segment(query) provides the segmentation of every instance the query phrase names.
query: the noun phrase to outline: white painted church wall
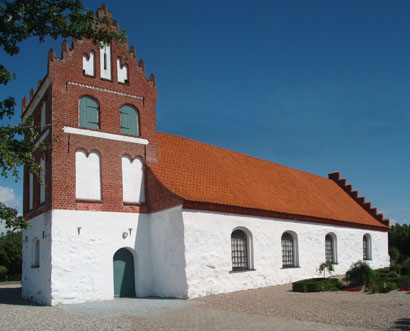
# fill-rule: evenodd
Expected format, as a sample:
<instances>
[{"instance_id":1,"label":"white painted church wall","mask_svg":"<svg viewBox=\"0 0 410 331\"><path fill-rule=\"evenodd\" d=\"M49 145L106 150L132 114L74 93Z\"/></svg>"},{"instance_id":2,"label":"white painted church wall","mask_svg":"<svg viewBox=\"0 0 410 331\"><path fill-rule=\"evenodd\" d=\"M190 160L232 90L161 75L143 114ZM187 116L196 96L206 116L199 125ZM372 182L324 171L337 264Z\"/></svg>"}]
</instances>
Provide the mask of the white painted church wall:
<instances>
[{"instance_id":1,"label":"white painted church wall","mask_svg":"<svg viewBox=\"0 0 410 331\"><path fill-rule=\"evenodd\" d=\"M380 268L389 266L387 232L373 231L312 223L210 212L201 211L183 210L183 225L185 233L185 245L186 275L188 290L188 297L194 297L288 283L301 279L322 276L317 270L320 264L325 261L325 237L327 233L334 233L337 238L338 263L333 274L344 274L352 264L363 258L362 242L364 233L370 234L372 241L372 260L368 261L372 268ZM231 252L231 232L238 227L246 228L251 232L253 240L253 270L238 272L232 272ZM281 236L286 231L292 231L297 234L298 240L299 268L282 268L282 259Z\"/></svg>"},{"instance_id":2,"label":"white painted church wall","mask_svg":"<svg viewBox=\"0 0 410 331\"><path fill-rule=\"evenodd\" d=\"M30 228L23 231L22 256L23 254L22 273L22 297L42 304L49 305L51 304L51 211L40 215L30 220ZM39 266L34 268L33 258L34 254L34 244L33 240L37 237L40 243Z\"/></svg>"},{"instance_id":3,"label":"white painted church wall","mask_svg":"<svg viewBox=\"0 0 410 331\"><path fill-rule=\"evenodd\" d=\"M134 252L136 297L151 296L187 298L288 283L305 278L321 276L317 271L319 264L325 261L325 235L332 232L337 238L337 263L334 274L344 274L351 264L363 258L362 244L363 234L370 234L372 244L372 260L367 262L374 268L389 266L387 233L320 224L201 211L183 210L181 205L160 212L149 214L56 210L38 216L31 220L32 227L23 233L23 296L43 304L76 303L114 299L113 278L113 256L118 249L125 247ZM244 228L252 234L253 270L232 273L231 250L231 232L237 228ZM281 235L286 231L292 231L298 235L299 268L282 268ZM33 237L40 238L40 268L31 268ZM44 230L45 238L41 238Z\"/></svg>"},{"instance_id":4,"label":"white painted church wall","mask_svg":"<svg viewBox=\"0 0 410 331\"><path fill-rule=\"evenodd\" d=\"M113 256L118 249L125 247L131 250L135 250L136 256L134 260L136 289L136 296L146 296L151 295L153 280L151 265L150 244L149 216L145 214L83 211L53 210L52 243L53 258L52 263L52 305L63 303L79 303L88 301L107 300L113 299L114 295L113 280ZM128 233L124 240L123 236L124 232ZM81 228L79 234L77 228Z\"/></svg>"},{"instance_id":5,"label":"white painted church wall","mask_svg":"<svg viewBox=\"0 0 410 331\"><path fill-rule=\"evenodd\" d=\"M153 296L183 298L187 298L187 289L185 273L185 265L184 228L182 218L182 205L156 213L150 214L151 236L151 251L154 281L153 292Z\"/></svg>"}]
</instances>

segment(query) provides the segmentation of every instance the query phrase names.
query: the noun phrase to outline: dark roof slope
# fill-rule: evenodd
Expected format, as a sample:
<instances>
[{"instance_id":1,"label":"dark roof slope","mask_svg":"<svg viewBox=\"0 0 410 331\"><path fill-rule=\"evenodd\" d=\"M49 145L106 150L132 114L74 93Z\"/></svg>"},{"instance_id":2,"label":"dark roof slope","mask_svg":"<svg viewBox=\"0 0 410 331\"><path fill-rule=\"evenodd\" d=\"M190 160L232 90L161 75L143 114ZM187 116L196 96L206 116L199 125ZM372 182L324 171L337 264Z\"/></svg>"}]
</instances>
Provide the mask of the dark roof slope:
<instances>
[{"instance_id":1,"label":"dark roof slope","mask_svg":"<svg viewBox=\"0 0 410 331\"><path fill-rule=\"evenodd\" d=\"M168 134L158 133L158 147L159 163L149 165L157 177L169 190L187 201L208 203L249 208L282 213L328 219L383 228L388 228L371 215L357 203L332 180L274 163L188 139Z\"/></svg>"}]
</instances>

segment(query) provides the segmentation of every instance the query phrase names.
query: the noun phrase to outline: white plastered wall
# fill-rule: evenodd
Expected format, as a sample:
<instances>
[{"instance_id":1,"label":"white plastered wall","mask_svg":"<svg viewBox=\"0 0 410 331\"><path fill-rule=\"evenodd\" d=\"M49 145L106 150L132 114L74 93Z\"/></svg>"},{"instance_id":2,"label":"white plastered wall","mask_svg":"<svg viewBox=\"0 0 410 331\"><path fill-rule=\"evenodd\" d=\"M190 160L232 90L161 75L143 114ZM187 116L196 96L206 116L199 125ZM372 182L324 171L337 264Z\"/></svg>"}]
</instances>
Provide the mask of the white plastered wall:
<instances>
[{"instance_id":1,"label":"white plastered wall","mask_svg":"<svg viewBox=\"0 0 410 331\"><path fill-rule=\"evenodd\" d=\"M370 234L372 241L372 260L368 261L372 268L381 268L389 265L387 232L374 231L320 224L276 219L210 212L184 210L182 214L185 237L186 276L188 289L188 297L194 297L288 283L305 278L322 276L317 270L320 264L325 261L325 237L327 233L334 233L337 239L337 263L334 274L344 274L352 264L363 258L362 242L364 233ZM239 227L247 229L252 234L253 248L253 270L241 272L232 272L231 253L231 236L232 230ZM299 268L282 268L281 235L286 231L292 231L297 234L298 242Z\"/></svg>"},{"instance_id":2,"label":"white plastered wall","mask_svg":"<svg viewBox=\"0 0 410 331\"><path fill-rule=\"evenodd\" d=\"M141 203L145 201L144 191L143 170L143 163L141 159L137 158L133 160L127 155L122 157L122 173L123 201L131 203Z\"/></svg>"},{"instance_id":3,"label":"white plastered wall","mask_svg":"<svg viewBox=\"0 0 410 331\"><path fill-rule=\"evenodd\" d=\"M42 304L49 305L51 304L51 212L46 212L30 220L30 226L27 230L23 231L23 235L22 254L23 258L22 267L22 297ZM34 251L33 239L38 237L40 244L39 267L33 267L33 259Z\"/></svg>"},{"instance_id":4,"label":"white plastered wall","mask_svg":"<svg viewBox=\"0 0 410 331\"><path fill-rule=\"evenodd\" d=\"M151 214L122 213L90 211L56 210L41 215L30 221L35 225L24 233L28 236L28 244L23 244L24 263L23 268L23 276L27 280L22 284L25 297L42 304L52 305L114 299L113 278L113 256L119 248L128 248L134 255L136 297L155 296L186 298L185 262L184 255L184 234L182 218L182 206ZM32 239L37 236L41 241L40 268L31 268L32 252ZM47 245L43 244L42 231L45 231Z\"/></svg>"},{"instance_id":5,"label":"white plastered wall","mask_svg":"<svg viewBox=\"0 0 410 331\"><path fill-rule=\"evenodd\" d=\"M182 217L182 206L178 206L154 214L150 214L151 236L151 253L153 269L154 284L153 291L153 295L163 297L187 298L187 289L185 271L186 266L184 252L185 252L184 239L185 232Z\"/></svg>"},{"instance_id":6,"label":"white plastered wall","mask_svg":"<svg viewBox=\"0 0 410 331\"><path fill-rule=\"evenodd\" d=\"M146 296L151 295L153 285L150 250L150 237L149 218L148 214L123 213L88 211L52 210L52 250L53 254L52 265L52 305L63 303L78 303L82 302L113 299L114 295L113 280L113 256L118 249L125 247L135 252L134 259L136 290L136 296Z\"/></svg>"},{"instance_id":7,"label":"white plastered wall","mask_svg":"<svg viewBox=\"0 0 410 331\"><path fill-rule=\"evenodd\" d=\"M76 155L76 199L95 200L101 200L101 188L100 155L97 151L93 151L87 155L87 152L83 150L78 150L75 155Z\"/></svg>"}]
</instances>

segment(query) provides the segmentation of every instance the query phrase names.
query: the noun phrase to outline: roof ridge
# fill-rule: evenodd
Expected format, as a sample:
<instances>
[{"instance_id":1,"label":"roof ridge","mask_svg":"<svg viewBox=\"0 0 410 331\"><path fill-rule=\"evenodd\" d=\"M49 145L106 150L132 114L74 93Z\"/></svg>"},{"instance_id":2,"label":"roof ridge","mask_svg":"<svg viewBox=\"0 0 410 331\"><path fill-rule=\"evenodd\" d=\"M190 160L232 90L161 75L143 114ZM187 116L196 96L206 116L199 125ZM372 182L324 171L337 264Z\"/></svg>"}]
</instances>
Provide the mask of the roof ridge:
<instances>
[{"instance_id":1,"label":"roof ridge","mask_svg":"<svg viewBox=\"0 0 410 331\"><path fill-rule=\"evenodd\" d=\"M167 133L163 132L158 132L157 130L157 134L171 136L182 139L191 141L195 143L199 143L205 145L218 149L226 151L237 154L253 159L277 165L278 166L289 169L293 171L297 171L312 176L318 177L321 179L328 181L333 181L326 177L315 174L299 169L295 168L285 165L272 161L260 158L260 157L253 156L226 148L214 145L191 138L184 137L174 134Z\"/></svg>"}]
</instances>

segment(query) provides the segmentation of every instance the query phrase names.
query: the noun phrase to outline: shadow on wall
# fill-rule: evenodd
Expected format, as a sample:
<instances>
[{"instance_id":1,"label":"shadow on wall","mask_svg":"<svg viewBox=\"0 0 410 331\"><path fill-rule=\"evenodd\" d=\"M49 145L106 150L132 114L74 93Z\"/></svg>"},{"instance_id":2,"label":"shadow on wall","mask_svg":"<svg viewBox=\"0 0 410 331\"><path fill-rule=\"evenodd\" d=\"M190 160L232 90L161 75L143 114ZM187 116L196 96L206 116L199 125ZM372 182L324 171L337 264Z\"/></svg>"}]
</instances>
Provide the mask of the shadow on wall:
<instances>
[{"instance_id":1,"label":"shadow on wall","mask_svg":"<svg viewBox=\"0 0 410 331\"><path fill-rule=\"evenodd\" d=\"M395 322L393 327L392 330L410 330L410 318L402 318L400 319L399 319Z\"/></svg>"},{"instance_id":2,"label":"shadow on wall","mask_svg":"<svg viewBox=\"0 0 410 331\"><path fill-rule=\"evenodd\" d=\"M21 295L21 287L1 287L0 290L0 304L16 305L31 306L39 306L39 305L31 301L22 298Z\"/></svg>"}]
</instances>

